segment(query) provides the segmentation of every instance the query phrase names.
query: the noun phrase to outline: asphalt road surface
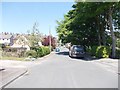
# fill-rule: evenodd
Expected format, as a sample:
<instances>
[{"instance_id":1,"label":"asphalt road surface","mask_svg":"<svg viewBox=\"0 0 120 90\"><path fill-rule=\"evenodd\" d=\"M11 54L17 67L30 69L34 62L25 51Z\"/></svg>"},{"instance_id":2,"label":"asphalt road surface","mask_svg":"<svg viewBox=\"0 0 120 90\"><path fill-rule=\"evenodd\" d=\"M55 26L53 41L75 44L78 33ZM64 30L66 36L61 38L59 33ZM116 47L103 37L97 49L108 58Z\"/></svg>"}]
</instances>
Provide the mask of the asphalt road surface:
<instances>
[{"instance_id":1,"label":"asphalt road surface","mask_svg":"<svg viewBox=\"0 0 120 90\"><path fill-rule=\"evenodd\" d=\"M5 87L6 88L118 88L118 74L112 72L104 68L93 62L88 61L80 59L70 58L68 55L67 49L62 49L62 50L59 54L53 53L40 63L42 64L37 65L33 67L29 68L29 72L21 77L17 79Z\"/></svg>"}]
</instances>

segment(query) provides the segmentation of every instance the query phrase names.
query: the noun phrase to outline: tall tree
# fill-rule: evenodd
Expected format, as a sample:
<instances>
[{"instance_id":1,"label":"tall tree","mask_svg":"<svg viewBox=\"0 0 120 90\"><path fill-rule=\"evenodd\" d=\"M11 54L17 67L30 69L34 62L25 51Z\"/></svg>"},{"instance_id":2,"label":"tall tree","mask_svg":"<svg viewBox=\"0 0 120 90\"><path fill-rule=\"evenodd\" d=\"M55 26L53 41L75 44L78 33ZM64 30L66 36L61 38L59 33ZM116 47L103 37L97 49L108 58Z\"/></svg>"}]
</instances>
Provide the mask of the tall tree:
<instances>
[{"instance_id":1,"label":"tall tree","mask_svg":"<svg viewBox=\"0 0 120 90\"><path fill-rule=\"evenodd\" d=\"M115 36L114 34L115 30L119 30L120 26L119 27L120 23L119 19L120 15L120 2L90 2L92 3L84 2L77 2L73 5L73 9L68 12L66 16L68 17L58 23L57 31L59 35L60 39L62 39L62 41L69 42L71 42L73 44L80 44L85 46L102 45L111 45L112 49L112 55L113 59L115 57L115 53L116 41ZM111 42L108 42L109 39L112 39L112 45ZM115 29L116 28L118 29Z\"/></svg>"},{"instance_id":2,"label":"tall tree","mask_svg":"<svg viewBox=\"0 0 120 90\"><path fill-rule=\"evenodd\" d=\"M29 30L29 36L28 34L29 38L28 36L30 42L30 46L33 47L38 46L38 42L42 40L42 35L39 31L38 27L38 23L36 22L35 22L32 28L31 33Z\"/></svg>"}]
</instances>

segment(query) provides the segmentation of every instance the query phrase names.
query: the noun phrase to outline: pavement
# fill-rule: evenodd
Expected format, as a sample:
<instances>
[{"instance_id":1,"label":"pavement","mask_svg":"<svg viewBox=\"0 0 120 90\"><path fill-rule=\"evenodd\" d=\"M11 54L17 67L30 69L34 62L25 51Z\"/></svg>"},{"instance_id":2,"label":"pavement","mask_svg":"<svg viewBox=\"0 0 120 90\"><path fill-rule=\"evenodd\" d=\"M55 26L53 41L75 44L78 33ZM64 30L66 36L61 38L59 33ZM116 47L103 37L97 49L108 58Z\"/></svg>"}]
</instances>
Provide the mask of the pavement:
<instances>
[{"instance_id":1,"label":"pavement","mask_svg":"<svg viewBox=\"0 0 120 90\"><path fill-rule=\"evenodd\" d=\"M120 73L120 69L118 68L120 68L118 64L119 60L117 59L105 58L101 58L103 59L93 60L93 62L97 63L103 67L103 68L118 74Z\"/></svg>"},{"instance_id":2,"label":"pavement","mask_svg":"<svg viewBox=\"0 0 120 90\"><path fill-rule=\"evenodd\" d=\"M13 81L27 72L27 69L25 68L19 68L7 67L9 68L5 68L5 70L0 71L0 78L1 76L0 81L0 88L3 88L4 87Z\"/></svg>"},{"instance_id":3,"label":"pavement","mask_svg":"<svg viewBox=\"0 0 120 90\"><path fill-rule=\"evenodd\" d=\"M0 88L2 88L14 80L22 75L27 72L27 69L23 64L22 65L20 61L6 60L0 60L0 69L4 69L0 71Z\"/></svg>"},{"instance_id":4,"label":"pavement","mask_svg":"<svg viewBox=\"0 0 120 90\"><path fill-rule=\"evenodd\" d=\"M25 74L29 71L29 68L33 67L40 64L40 63L45 61L45 57L46 58L51 54L47 55L43 57L37 59L33 61L32 60L30 61L23 61L9 60L0 60L0 88L3 88L7 85L12 82L16 79ZM50 53L53 54L53 53L54 52Z\"/></svg>"},{"instance_id":5,"label":"pavement","mask_svg":"<svg viewBox=\"0 0 120 90\"><path fill-rule=\"evenodd\" d=\"M0 83L1 81L0 86L0 88L3 88L4 87L15 80L16 79L28 72L28 69L33 67L37 65L39 65L43 62L45 61L46 62L45 58L46 59L49 59L47 58L49 55L42 58L37 59L39 60L33 61L23 61L7 60L0 60L1 68L5 68L5 70L0 71ZM118 72L117 68L118 70L118 61L117 59L113 59L107 58L108 59L104 58L106 59L94 60L96 61L91 61L89 62L94 62L99 64L101 67L106 68L110 71L111 70L112 72L115 71L114 73L118 73L117 70ZM47 61L48 63L51 61ZM51 53L50 55L52 56ZM59 74L61 75L60 72ZM50 64L52 64L51 62ZM67 62L66 63L67 65Z\"/></svg>"}]
</instances>

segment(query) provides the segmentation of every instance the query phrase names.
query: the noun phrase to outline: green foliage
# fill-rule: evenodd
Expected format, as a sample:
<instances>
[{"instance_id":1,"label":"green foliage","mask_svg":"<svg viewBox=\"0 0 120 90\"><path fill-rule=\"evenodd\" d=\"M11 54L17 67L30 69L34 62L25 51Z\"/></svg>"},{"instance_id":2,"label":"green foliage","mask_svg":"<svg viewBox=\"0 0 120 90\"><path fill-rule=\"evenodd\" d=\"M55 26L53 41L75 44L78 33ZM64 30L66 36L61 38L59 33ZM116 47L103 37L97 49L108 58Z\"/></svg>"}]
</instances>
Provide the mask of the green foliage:
<instances>
[{"instance_id":1,"label":"green foliage","mask_svg":"<svg viewBox=\"0 0 120 90\"><path fill-rule=\"evenodd\" d=\"M120 59L120 49L116 49L116 58Z\"/></svg>"},{"instance_id":2,"label":"green foliage","mask_svg":"<svg viewBox=\"0 0 120 90\"><path fill-rule=\"evenodd\" d=\"M111 3L109 2L90 2L92 3L84 2L77 2L73 5L73 9L71 10L65 15L63 20L61 21L57 21L58 26L56 29L57 32L60 40L63 42L61 43L66 43L79 44L84 46L88 46L88 47L104 45L105 46L107 45L112 46L113 49L112 54L114 57L115 42L113 38L114 36L114 32L115 32L120 29L120 12L119 14L120 7L120 3L118 2ZM95 50L93 47L92 51L92 55L94 55ZM113 29L109 27L111 26L116 28L113 32ZM100 50L105 52L102 53L107 53L105 49L101 50L102 48ZM101 56L104 57L109 57L105 54ZM112 34L109 34L108 30L110 30L110 33ZM119 46L119 42L118 41L117 46ZM91 51L90 49L89 51ZM109 22L111 23L108 23Z\"/></svg>"},{"instance_id":3,"label":"green foliage","mask_svg":"<svg viewBox=\"0 0 120 90\"><path fill-rule=\"evenodd\" d=\"M109 47L105 46L98 46L96 52L96 57L101 58L108 58L109 57L111 52L109 51L111 51Z\"/></svg>"},{"instance_id":4,"label":"green foliage","mask_svg":"<svg viewBox=\"0 0 120 90\"><path fill-rule=\"evenodd\" d=\"M44 51L42 47L40 47L37 49L37 53L38 57L40 57L44 56Z\"/></svg>"},{"instance_id":5,"label":"green foliage","mask_svg":"<svg viewBox=\"0 0 120 90\"><path fill-rule=\"evenodd\" d=\"M5 48L7 47L3 44L0 44L0 48Z\"/></svg>"},{"instance_id":6,"label":"green foliage","mask_svg":"<svg viewBox=\"0 0 120 90\"><path fill-rule=\"evenodd\" d=\"M28 31L30 30L27 31L29 35L28 34L29 46L34 47L39 46L38 43L39 42L42 40L42 35L39 31L38 27L38 23L36 21L33 26L32 30Z\"/></svg>"},{"instance_id":7,"label":"green foliage","mask_svg":"<svg viewBox=\"0 0 120 90\"><path fill-rule=\"evenodd\" d=\"M0 51L2 51L2 48L0 46Z\"/></svg>"},{"instance_id":8,"label":"green foliage","mask_svg":"<svg viewBox=\"0 0 120 90\"><path fill-rule=\"evenodd\" d=\"M28 57L32 57L36 58L37 56L37 52L34 50L28 50L30 51L26 51L26 56Z\"/></svg>"},{"instance_id":9,"label":"green foliage","mask_svg":"<svg viewBox=\"0 0 120 90\"><path fill-rule=\"evenodd\" d=\"M92 46L90 50L91 55L94 56L96 55L96 51L98 47L99 46Z\"/></svg>"},{"instance_id":10,"label":"green foliage","mask_svg":"<svg viewBox=\"0 0 120 90\"><path fill-rule=\"evenodd\" d=\"M110 47L106 46L93 46L89 49L87 49L87 53L88 52L93 56L97 57L98 58L108 58L110 56L111 52Z\"/></svg>"},{"instance_id":11,"label":"green foliage","mask_svg":"<svg viewBox=\"0 0 120 90\"><path fill-rule=\"evenodd\" d=\"M116 44L117 47L120 48L120 39L117 39Z\"/></svg>"},{"instance_id":12,"label":"green foliage","mask_svg":"<svg viewBox=\"0 0 120 90\"><path fill-rule=\"evenodd\" d=\"M43 47L31 47L31 49L36 51L37 53L37 57L41 57L46 55L50 53L50 51L49 47L45 46L41 46Z\"/></svg>"},{"instance_id":13,"label":"green foliage","mask_svg":"<svg viewBox=\"0 0 120 90\"><path fill-rule=\"evenodd\" d=\"M50 51L49 47L45 46L43 47L42 47L44 55L46 55L50 53Z\"/></svg>"}]
</instances>

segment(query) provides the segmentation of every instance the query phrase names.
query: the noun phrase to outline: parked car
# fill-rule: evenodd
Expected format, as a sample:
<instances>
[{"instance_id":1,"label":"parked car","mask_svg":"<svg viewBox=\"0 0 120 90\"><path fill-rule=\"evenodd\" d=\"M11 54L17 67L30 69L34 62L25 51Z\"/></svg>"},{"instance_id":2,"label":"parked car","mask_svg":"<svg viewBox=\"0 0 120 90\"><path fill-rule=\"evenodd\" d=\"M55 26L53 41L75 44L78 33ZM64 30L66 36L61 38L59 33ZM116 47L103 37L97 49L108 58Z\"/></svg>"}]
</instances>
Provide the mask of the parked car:
<instances>
[{"instance_id":1,"label":"parked car","mask_svg":"<svg viewBox=\"0 0 120 90\"><path fill-rule=\"evenodd\" d=\"M70 48L69 53L70 58L71 57L75 57L84 58L85 53L84 48L83 46L78 45L74 45Z\"/></svg>"},{"instance_id":2,"label":"parked car","mask_svg":"<svg viewBox=\"0 0 120 90\"><path fill-rule=\"evenodd\" d=\"M60 50L57 46L55 50L56 52L60 52Z\"/></svg>"}]
</instances>

